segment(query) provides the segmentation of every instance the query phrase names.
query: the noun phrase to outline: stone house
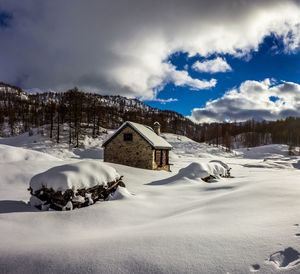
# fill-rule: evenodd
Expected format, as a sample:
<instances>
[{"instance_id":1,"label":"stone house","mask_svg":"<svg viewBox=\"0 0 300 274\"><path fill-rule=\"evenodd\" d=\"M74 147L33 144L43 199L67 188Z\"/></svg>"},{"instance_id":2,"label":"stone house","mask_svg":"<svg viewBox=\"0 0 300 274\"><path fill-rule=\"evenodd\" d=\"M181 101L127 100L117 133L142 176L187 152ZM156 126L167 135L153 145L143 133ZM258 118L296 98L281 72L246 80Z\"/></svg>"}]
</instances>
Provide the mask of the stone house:
<instances>
[{"instance_id":1,"label":"stone house","mask_svg":"<svg viewBox=\"0 0 300 274\"><path fill-rule=\"evenodd\" d=\"M156 170L165 170L170 171L169 152L172 148L172 147L165 139L160 136L160 126L157 121L154 125L155 132L151 127L128 121L121 125L121 127L109 138L103 143L104 151L104 161L141 168Z\"/></svg>"}]
</instances>

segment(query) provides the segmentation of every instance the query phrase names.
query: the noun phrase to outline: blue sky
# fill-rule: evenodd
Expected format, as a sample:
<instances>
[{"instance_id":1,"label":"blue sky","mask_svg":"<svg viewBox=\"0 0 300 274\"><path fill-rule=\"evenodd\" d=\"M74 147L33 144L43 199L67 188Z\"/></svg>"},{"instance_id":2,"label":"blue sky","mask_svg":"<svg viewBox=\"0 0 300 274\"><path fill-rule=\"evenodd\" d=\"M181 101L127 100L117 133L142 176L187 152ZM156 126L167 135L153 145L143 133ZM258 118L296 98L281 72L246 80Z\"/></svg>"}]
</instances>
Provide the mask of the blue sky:
<instances>
[{"instance_id":1,"label":"blue sky","mask_svg":"<svg viewBox=\"0 0 300 274\"><path fill-rule=\"evenodd\" d=\"M194 90L187 87L177 87L172 84L167 84L159 94L158 98L164 99L171 98L175 98L179 101L170 102L163 104L159 102L145 101L149 105L157 108L166 109L177 111L185 115L190 115L192 109L199 107L204 107L207 101L216 99L222 96L227 91L238 86L246 80L252 80L261 81L267 78L273 79L279 82L283 80L296 83L300 83L300 51L290 52L286 52L281 38L274 35L268 35L262 42L257 50L251 52L249 55L242 58L233 57L230 55L212 55L207 58L196 56L189 58L188 54L180 52L173 54L168 60L177 67L177 69L182 70L188 66L188 71L191 76L195 78L205 79L216 78L218 81L216 87L208 90ZM191 66L198 60L214 59L217 56L221 56L225 58L232 68L230 72L209 73L197 72Z\"/></svg>"}]
</instances>

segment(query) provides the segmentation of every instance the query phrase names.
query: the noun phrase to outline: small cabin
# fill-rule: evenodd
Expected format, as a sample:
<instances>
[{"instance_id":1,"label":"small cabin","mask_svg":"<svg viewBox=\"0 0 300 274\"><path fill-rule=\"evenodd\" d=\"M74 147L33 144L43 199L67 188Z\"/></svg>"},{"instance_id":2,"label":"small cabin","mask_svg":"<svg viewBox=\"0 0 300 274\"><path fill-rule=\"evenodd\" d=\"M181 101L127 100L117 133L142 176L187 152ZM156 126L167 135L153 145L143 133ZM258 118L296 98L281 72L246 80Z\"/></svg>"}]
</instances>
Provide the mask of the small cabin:
<instances>
[{"instance_id":1,"label":"small cabin","mask_svg":"<svg viewBox=\"0 0 300 274\"><path fill-rule=\"evenodd\" d=\"M121 127L109 138L103 143L104 151L104 162L109 162L147 169L158 170L165 170L170 171L169 152L172 148L172 147L165 139L160 136L160 124L157 122L154 123L154 131L151 127L128 121L121 125Z\"/></svg>"}]
</instances>

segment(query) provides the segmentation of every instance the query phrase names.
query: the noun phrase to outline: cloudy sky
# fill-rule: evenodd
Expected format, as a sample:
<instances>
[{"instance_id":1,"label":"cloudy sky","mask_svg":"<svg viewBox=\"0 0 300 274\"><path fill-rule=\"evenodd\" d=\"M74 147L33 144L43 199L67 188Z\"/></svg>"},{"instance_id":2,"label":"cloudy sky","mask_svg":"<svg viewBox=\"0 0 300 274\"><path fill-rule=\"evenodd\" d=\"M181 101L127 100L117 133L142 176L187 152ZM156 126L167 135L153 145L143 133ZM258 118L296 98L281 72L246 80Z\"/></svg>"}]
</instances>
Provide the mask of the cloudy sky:
<instances>
[{"instance_id":1,"label":"cloudy sky","mask_svg":"<svg viewBox=\"0 0 300 274\"><path fill-rule=\"evenodd\" d=\"M0 80L31 90L65 90L74 86L104 94L115 94L139 98L153 106L177 111L198 122L227 121L240 121L250 119L267 119L272 120L293 115L300 115L300 2L291 0L212 0L208 1L194 0L163 0L88 0L44 0L0 0Z\"/></svg>"}]
</instances>

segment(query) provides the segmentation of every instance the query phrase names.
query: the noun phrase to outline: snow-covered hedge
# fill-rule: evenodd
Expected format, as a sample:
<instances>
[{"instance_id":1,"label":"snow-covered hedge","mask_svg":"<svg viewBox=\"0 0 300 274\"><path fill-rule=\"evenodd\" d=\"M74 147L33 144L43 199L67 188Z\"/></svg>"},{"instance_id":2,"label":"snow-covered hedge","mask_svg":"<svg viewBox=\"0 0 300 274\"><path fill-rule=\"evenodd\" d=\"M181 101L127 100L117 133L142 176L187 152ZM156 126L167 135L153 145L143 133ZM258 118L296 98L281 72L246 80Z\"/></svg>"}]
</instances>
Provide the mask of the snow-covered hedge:
<instances>
[{"instance_id":1,"label":"snow-covered hedge","mask_svg":"<svg viewBox=\"0 0 300 274\"><path fill-rule=\"evenodd\" d=\"M96 161L80 161L80 162L58 166L36 175L31 180L29 189L32 196L30 200L31 205L43 209L51 208L64 210L89 205L100 199L105 199L116 190L118 186L125 186L121 179L122 178L114 168L102 162Z\"/></svg>"}]
</instances>

